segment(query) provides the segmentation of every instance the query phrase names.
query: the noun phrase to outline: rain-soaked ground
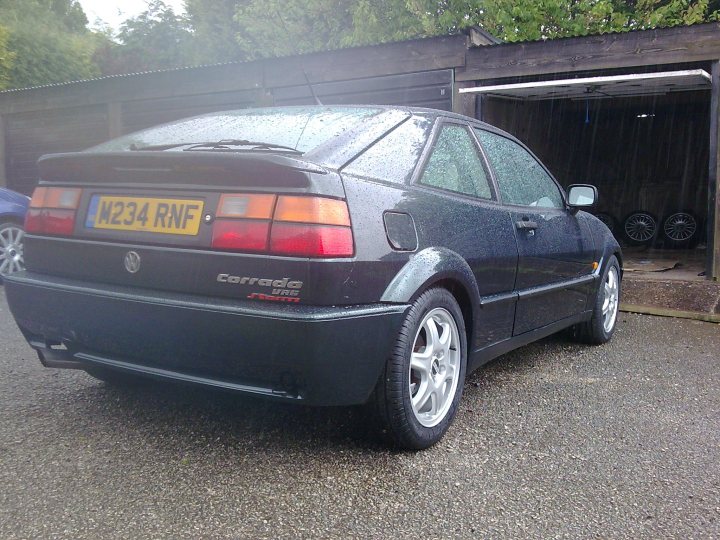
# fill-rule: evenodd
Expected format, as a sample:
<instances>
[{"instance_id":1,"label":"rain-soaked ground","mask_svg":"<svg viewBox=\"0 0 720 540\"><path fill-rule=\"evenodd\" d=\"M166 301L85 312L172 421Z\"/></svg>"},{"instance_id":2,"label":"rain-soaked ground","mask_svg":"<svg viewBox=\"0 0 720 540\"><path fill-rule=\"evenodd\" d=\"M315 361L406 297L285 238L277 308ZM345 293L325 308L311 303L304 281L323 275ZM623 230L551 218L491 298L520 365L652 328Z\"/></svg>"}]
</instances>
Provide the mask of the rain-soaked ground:
<instances>
[{"instance_id":1,"label":"rain-soaked ground","mask_svg":"<svg viewBox=\"0 0 720 540\"><path fill-rule=\"evenodd\" d=\"M623 314L613 343L600 347L584 347L557 336L509 354L470 376L457 420L444 440L429 451L414 453L392 452L377 442L359 410L300 408L183 387L149 384L127 389L112 388L82 373L42 369L16 329L0 291L0 538L410 538L487 537L508 538L720 538L720 326L708 323Z\"/></svg>"}]
</instances>

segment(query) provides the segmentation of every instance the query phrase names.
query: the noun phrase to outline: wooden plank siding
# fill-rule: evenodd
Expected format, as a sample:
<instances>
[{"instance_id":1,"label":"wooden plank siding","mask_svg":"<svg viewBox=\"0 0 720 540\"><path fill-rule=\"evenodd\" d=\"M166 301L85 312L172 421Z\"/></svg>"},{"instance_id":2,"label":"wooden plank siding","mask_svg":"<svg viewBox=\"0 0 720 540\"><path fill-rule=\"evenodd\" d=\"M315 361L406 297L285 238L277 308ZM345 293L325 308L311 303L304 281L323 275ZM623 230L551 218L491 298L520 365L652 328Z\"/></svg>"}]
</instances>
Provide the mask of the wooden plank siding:
<instances>
[{"instance_id":1,"label":"wooden plank siding","mask_svg":"<svg viewBox=\"0 0 720 540\"><path fill-rule=\"evenodd\" d=\"M10 187L21 192L29 193L37 181L37 159L44 154L81 150L115 136L185 117L223 110L245 108L258 104L258 90L252 89L206 94L182 95L97 104L91 105L19 112L4 115L6 161L4 169ZM452 110L452 69L440 70L329 82L312 85L324 104L348 104L352 103L421 106L446 110ZM262 97L269 100L267 104L288 105L313 104L314 100L306 83L291 86L265 89Z\"/></svg>"},{"instance_id":2,"label":"wooden plank siding","mask_svg":"<svg viewBox=\"0 0 720 540\"><path fill-rule=\"evenodd\" d=\"M452 70L441 70L313 84L313 89L323 104L356 104L411 105L447 110L452 109ZM259 99L265 99L267 105L299 105L315 103L307 83L292 86L266 89L267 94L260 96L257 90L250 90L130 101L122 104L122 132L126 133L183 117L217 111L244 108L258 104Z\"/></svg>"},{"instance_id":3,"label":"wooden plank siding","mask_svg":"<svg viewBox=\"0 0 720 540\"><path fill-rule=\"evenodd\" d=\"M640 31L520 43L508 43L495 46L473 48L468 51L465 65L456 71L456 81L476 81L501 78L576 72L705 61L710 61L720 58L720 23L709 23L685 27Z\"/></svg>"},{"instance_id":4,"label":"wooden plank siding","mask_svg":"<svg viewBox=\"0 0 720 540\"><path fill-rule=\"evenodd\" d=\"M36 163L41 154L81 150L108 138L108 107L101 105L94 105L87 107L70 108L48 111L33 111L4 116L6 165L5 169L8 187L17 191L29 193L37 182L38 174Z\"/></svg>"}]
</instances>

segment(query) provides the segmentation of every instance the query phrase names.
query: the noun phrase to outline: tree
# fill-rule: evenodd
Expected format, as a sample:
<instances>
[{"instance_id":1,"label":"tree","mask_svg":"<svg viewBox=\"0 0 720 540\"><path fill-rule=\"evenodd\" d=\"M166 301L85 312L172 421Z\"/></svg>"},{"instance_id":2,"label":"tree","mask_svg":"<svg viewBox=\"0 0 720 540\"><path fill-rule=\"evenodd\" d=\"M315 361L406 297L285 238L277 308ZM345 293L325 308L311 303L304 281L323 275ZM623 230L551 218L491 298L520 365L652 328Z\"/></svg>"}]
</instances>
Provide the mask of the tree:
<instances>
[{"instance_id":1,"label":"tree","mask_svg":"<svg viewBox=\"0 0 720 540\"><path fill-rule=\"evenodd\" d=\"M86 27L87 19L79 3L75 0L0 0L0 18L7 30L7 49L15 56L8 73L8 86L12 88L32 86L90 78L100 74L92 59L94 42L90 33Z\"/></svg>"},{"instance_id":2,"label":"tree","mask_svg":"<svg viewBox=\"0 0 720 540\"><path fill-rule=\"evenodd\" d=\"M16 54L8 49L8 44L9 33L6 27L0 26L0 90L7 88L11 78L11 71Z\"/></svg>"},{"instance_id":3,"label":"tree","mask_svg":"<svg viewBox=\"0 0 720 540\"><path fill-rule=\"evenodd\" d=\"M191 57L195 64L201 64L238 61L245 60L247 56L236 37L240 32L240 28L234 17L237 8L243 4L243 0L185 0L185 7L187 20L193 34Z\"/></svg>"},{"instance_id":4,"label":"tree","mask_svg":"<svg viewBox=\"0 0 720 540\"><path fill-rule=\"evenodd\" d=\"M175 14L172 7L168 6L161 0L154 0L148 4L147 9L138 16L126 20L122 25L117 37L121 44L115 51L120 57L120 64L124 66L124 72L133 72L180 67L190 64L192 34L187 20L184 16Z\"/></svg>"},{"instance_id":5,"label":"tree","mask_svg":"<svg viewBox=\"0 0 720 540\"><path fill-rule=\"evenodd\" d=\"M408 8L405 0L247 0L236 7L235 19L238 29L237 40L250 58L286 55L351 46L365 45L407 39L423 35L424 31L420 21L414 12Z\"/></svg>"},{"instance_id":6,"label":"tree","mask_svg":"<svg viewBox=\"0 0 720 540\"><path fill-rule=\"evenodd\" d=\"M707 0L703 0L692 2L685 0L638 0L633 14L629 19L629 23L634 27L643 28L648 28L683 25L689 25L718 19L718 2L711 2Z\"/></svg>"},{"instance_id":7,"label":"tree","mask_svg":"<svg viewBox=\"0 0 720 540\"><path fill-rule=\"evenodd\" d=\"M339 47L343 45L343 38L351 31L352 21L349 9L354 0L314 0L307 2L300 0L251 0L236 7L235 21L238 27L236 38L241 48L248 52L250 58L282 56Z\"/></svg>"},{"instance_id":8,"label":"tree","mask_svg":"<svg viewBox=\"0 0 720 540\"><path fill-rule=\"evenodd\" d=\"M286 0L246 0L238 3L235 18L239 30L237 39L251 58L281 55L412 38L456 33L466 27L479 25L503 40L510 41L545 39L703 22L718 19L719 0L428 0Z\"/></svg>"},{"instance_id":9,"label":"tree","mask_svg":"<svg viewBox=\"0 0 720 540\"><path fill-rule=\"evenodd\" d=\"M717 19L718 1L705 0L476 0L411 0L406 3L422 22L424 35L450 33L471 25L480 25L494 35L506 41L534 40L671 26L693 24Z\"/></svg>"}]
</instances>

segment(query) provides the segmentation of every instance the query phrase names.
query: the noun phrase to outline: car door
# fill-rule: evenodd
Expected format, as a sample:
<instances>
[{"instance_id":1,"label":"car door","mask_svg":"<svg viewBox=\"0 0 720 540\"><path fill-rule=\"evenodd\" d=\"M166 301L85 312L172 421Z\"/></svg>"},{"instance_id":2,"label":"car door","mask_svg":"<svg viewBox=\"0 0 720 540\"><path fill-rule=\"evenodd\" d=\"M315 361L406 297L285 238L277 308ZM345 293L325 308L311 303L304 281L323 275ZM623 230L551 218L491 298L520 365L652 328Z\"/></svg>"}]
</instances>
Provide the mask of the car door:
<instances>
[{"instance_id":1,"label":"car door","mask_svg":"<svg viewBox=\"0 0 720 540\"><path fill-rule=\"evenodd\" d=\"M481 312L474 322L475 340L470 350L479 349L511 337L515 310L515 296L513 292L518 253L510 213L500 204L486 163L468 124L448 119L439 119L434 130L431 144L423 156L422 164L412 180L418 195L413 201L413 212L423 244L442 247L458 254L466 261L475 275L482 306Z\"/></svg>"},{"instance_id":2,"label":"car door","mask_svg":"<svg viewBox=\"0 0 720 540\"><path fill-rule=\"evenodd\" d=\"M475 131L490 164L499 190L501 200L510 213L514 228L519 252L518 270L515 288L519 292L513 336L583 313L587 306L587 300L592 284L594 249L592 238L585 222L566 206L564 194L557 183L538 160L521 144L501 134L475 126Z\"/></svg>"}]
</instances>

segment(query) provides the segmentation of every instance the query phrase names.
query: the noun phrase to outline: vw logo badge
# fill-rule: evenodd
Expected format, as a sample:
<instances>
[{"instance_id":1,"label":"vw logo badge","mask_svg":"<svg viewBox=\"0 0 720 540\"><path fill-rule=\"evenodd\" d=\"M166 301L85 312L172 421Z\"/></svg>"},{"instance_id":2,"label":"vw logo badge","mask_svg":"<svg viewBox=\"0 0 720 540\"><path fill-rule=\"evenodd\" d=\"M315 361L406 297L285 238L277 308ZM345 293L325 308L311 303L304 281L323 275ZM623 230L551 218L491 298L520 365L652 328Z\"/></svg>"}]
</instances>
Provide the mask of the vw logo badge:
<instances>
[{"instance_id":1,"label":"vw logo badge","mask_svg":"<svg viewBox=\"0 0 720 540\"><path fill-rule=\"evenodd\" d=\"M133 251L129 251L125 256L124 261L124 265L126 269L129 273L134 273L138 272L140 268L141 260L140 256L137 252Z\"/></svg>"}]
</instances>

